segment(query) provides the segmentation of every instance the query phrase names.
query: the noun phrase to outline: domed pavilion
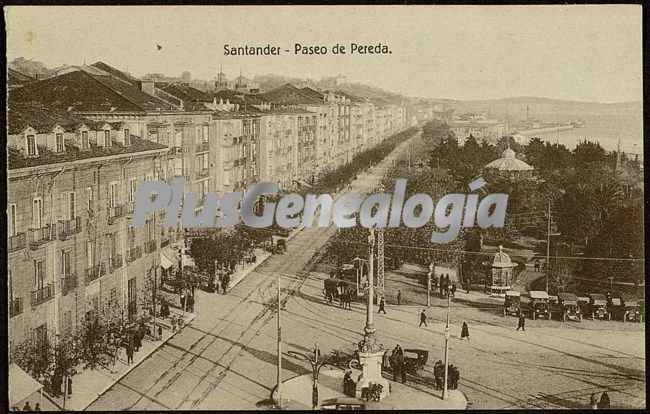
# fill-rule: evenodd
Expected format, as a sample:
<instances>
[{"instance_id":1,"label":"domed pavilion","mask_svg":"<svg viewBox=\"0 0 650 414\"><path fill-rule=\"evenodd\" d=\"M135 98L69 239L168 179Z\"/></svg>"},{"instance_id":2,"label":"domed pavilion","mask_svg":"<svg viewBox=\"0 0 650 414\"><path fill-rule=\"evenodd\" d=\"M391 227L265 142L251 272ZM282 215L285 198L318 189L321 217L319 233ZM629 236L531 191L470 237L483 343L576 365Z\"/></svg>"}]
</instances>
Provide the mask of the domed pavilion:
<instances>
[{"instance_id":1,"label":"domed pavilion","mask_svg":"<svg viewBox=\"0 0 650 414\"><path fill-rule=\"evenodd\" d=\"M492 296L505 296L505 292L511 289L511 285L513 278L513 270L518 264L513 263L509 255L503 251L503 247L499 245L499 251L493 255L492 262L483 262L484 265L489 266L485 290Z\"/></svg>"},{"instance_id":2,"label":"domed pavilion","mask_svg":"<svg viewBox=\"0 0 650 414\"><path fill-rule=\"evenodd\" d=\"M497 176L514 180L529 179L533 178L533 173L534 168L525 162L517 158L515 151L508 147L507 149L502 152L502 157L487 164L484 168L487 176Z\"/></svg>"}]
</instances>

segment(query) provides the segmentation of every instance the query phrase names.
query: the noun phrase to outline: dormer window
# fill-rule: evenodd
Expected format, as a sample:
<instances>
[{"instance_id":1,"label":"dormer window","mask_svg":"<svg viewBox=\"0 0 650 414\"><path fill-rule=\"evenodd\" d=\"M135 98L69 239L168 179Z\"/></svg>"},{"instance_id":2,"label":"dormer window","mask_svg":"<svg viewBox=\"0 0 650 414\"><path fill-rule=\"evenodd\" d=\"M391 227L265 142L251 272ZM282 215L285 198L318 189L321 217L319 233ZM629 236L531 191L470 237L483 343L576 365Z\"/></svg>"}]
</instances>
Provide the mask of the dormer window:
<instances>
[{"instance_id":1,"label":"dormer window","mask_svg":"<svg viewBox=\"0 0 650 414\"><path fill-rule=\"evenodd\" d=\"M36 148L35 135L27 135L27 148L28 156L35 156L37 155Z\"/></svg>"},{"instance_id":2,"label":"dormer window","mask_svg":"<svg viewBox=\"0 0 650 414\"><path fill-rule=\"evenodd\" d=\"M130 146L131 142L130 132L128 128L125 128L124 131L124 145L126 146Z\"/></svg>"},{"instance_id":3,"label":"dormer window","mask_svg":"<svg viewBox=\"0 0 650 414\"><path fill-rule=\"evenodd\" d=\"M57 153L64 152L65 150L63 134L61 133L56 133L55 135L56 147L56 151Z\"/></svg>"},{"instance_id":4,"label":"dormer window","mask_svg":"<svg viewBox=\"0 0 650 414\"><path fill-rule=\"evenodd\" d=\"M81 134L81 148L85 150L90 148L88 135L88 131L82 131Z\"/></svg>"}]
</instances>

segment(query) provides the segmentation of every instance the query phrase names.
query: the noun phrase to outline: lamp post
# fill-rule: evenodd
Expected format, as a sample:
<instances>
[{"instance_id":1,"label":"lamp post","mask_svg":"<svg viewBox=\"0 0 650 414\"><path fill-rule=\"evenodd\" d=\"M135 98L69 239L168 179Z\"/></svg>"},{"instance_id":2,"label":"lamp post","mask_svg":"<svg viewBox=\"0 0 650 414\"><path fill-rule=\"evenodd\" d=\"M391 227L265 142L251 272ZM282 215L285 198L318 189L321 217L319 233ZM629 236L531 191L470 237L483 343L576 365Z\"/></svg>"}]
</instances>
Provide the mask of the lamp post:
<instances>
[{"instance_id":1,"label":"lamp post","mask_svg":"<svg viewBox=\"0 0 650 414\"><path fill-rule=\"evenodd\" d=\"M449 326L450 320L450 310L451 296L449 293L447 294L448 300L447 313L447 317L445 331L444 335L445 337L445 342L444 365L444 380L443 397L442 395L443 400L448 399L448 360L449 346L450 330ZM448 288L448 292L451 287L449 284Z\"/></svg>"},{"instance_id":2,"label":"lamp post","mask_svg":"<svg viewBox=\"0 0 650 414\"><path fill-rule=\"evenodd\" d=\"M328 360L320 360L320 351L317 342L314 347L313 355L309 355L294 351L288 351L288 354L292 355L292 356L301 358L309 362L311 366L312 370L312 407L315 411L316 407L317 409L319 396L318 395L318 377L320 369L324 366L328 364Z\"/></svg>"},{"instance_id":3,"label":"lamp post","mask_svg":"<svg viewBox=\"0 0 650 414\"><path fill-rule=\"evenodd\" d=\"M280 277L278 274L277 279L277 345L277 402L278 408L282 409L282 385L281 372L282 368L281 341L281 294Z\"/></svg>"}]
</instances>

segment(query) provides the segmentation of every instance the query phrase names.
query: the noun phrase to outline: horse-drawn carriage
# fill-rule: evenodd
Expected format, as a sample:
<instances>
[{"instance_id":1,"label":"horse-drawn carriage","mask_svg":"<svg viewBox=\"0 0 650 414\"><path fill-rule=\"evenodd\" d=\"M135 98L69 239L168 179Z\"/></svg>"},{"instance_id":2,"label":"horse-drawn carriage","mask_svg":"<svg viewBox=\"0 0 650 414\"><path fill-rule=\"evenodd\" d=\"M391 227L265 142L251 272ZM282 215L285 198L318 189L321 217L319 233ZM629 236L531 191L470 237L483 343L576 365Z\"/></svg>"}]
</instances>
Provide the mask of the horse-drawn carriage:
<instances>
[{"instance_id":1,"label":"horse-drawn carriage","mask_svg":"<svg viewBox=\"0 0 650 414\"><path fill-rule=\"evenodd\" d=\"M323 294L328 303L331 304L336 300L339 302L339 306L349 305L357 296L357 292L356 285L336 277L331 277L323 281L324 285Z\"/></svg>"},{"instance_id":2,"label":"horse-drawn carriage","mask_svg":"<svg viewBox=\"0 0 650 414\"><path fill-rule=\"evenodd\" d=\"M416 375L420 373L426 365L428 358L428 351L419 349L404 349L404 361L406 372L412 375Z\"/></svg>"}]
</instances>

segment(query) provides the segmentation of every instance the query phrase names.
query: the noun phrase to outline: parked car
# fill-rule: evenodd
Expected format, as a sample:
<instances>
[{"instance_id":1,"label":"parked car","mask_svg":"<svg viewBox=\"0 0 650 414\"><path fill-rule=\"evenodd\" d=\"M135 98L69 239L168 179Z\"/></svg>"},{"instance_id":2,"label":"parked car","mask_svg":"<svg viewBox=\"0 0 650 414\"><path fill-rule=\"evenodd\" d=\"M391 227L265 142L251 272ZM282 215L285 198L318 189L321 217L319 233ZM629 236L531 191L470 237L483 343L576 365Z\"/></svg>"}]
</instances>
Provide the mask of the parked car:
<instances>
[{"instance_id":1,"label":"parked car","mask_svg":"<svg viewBox=\"0 0 650 414\"><path fill-rule=\"evenodd\" d=\"M558 303L563 321L570 320L574 321L581 322L582 316L578 304L578 297L573 293L557 293Z\"/></svg>"},{"instance_id":2,"label":"parked car","mask_svg":"<svg viewBox=\"0 0 650 414\"><path fill-rule=\"evenodd\" d=\"M631 321L638 322L642 322L643 316L641 307L638 300L637 300L636 296L623 294L621 297L623 303L624 311L624 315L623 322Z\"/></svg>"},{"instance_id":3,"label":"parked car","mask_svg":"<svg viewBox=\"0 0 650 414\"><path fill-rule=\"evenodd\" d=\"M603 319L611 320L611 315L608 309L607 297L603 294L593 293L589 294L590 304L590 308L589 312L591 315L592 320L596 318Z\"/></svg>"},{"instance_id":4,"label":"parked car","mask_svg":"<svg viewBox=\"0 0 650 414\"><path fill-rule=\"evenodd\" d=\"M521 306L520 299L521 293L517 291L511 291L505 291L505 298L503 312L503 316L510 315L518 315L521 310Z\"/></svg>"},{"instance_id":5,"label":"parked car","mask_svg":"<svg viewBox=\"0 0 650 414\"><path fill-rule=\"evenodd\" d=\"M547 292L542 290L532 290L526 294L521 295L520 299L521 303L521 309L533 319L544 318L551 319L551 313L548 308L548 303L549 297Z\"/></svg>"},{"instance_id":6,"label":"parked car","mask_svg":"<svg viewBox=\"0 0 650 414\"><path fill-rule=\"evenodd\" d=\"M623 321L625 316L625 312L621 298L620 293L616 293L608 295L608 309L614 319Z\"/></svg>"}]
</instances>

